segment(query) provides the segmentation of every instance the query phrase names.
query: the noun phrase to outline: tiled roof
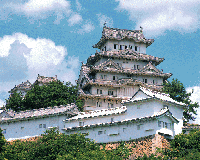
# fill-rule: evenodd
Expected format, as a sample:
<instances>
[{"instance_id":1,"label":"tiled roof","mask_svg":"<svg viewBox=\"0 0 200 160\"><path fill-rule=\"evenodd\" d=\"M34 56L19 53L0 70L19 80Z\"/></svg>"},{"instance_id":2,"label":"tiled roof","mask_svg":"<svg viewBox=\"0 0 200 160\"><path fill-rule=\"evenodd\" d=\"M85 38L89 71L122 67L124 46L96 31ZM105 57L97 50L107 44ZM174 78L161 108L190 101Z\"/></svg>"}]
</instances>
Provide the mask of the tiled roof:
<instances>
[{"instance_id":1,"label":"tiled roof","mask_svg":"<svg viewBox=\"0 0 200 160\"><path fill-rule=\"evenodd\" d=\"M96 61L100 59L100 57L116 58L132 60L140 61L142 61L140 60L149 62L150 61L155 62L155 65L157 65L164 61L164 58L155 57L150 55L145 54L136 52L130 49L124 49L126 50L110 51L102 51L100 52L96 51L95 55L90 56L87 61L88 66L89 65Z\"/></svg>"},{"instance_id":2,"label":"tiled roof","mask_svg":"<svg viewBox=\"0 0 200 160\"><path fill-rule=\"evenodd\" d=\"M76 105L72 103L73 104L69 105L71 104L58 106L52 107L44 108L29 110L17 112L11 111L7 111L7 112L10 117L11 118L2 118L0 119L0 123L5 123L9 121L10 121L27 120L33 118L39 118L52 115L65 114L67 113L76 114L77 111L78 112ZM72 113L73 110L75 113Z\"/></svg>"},{"instance_id":3,"label":"tiled roof","mask_svg":"<svg viewBox=\"0 0 200 160\"><path fill-rule=\"evenodd\" d=\"M117 67L117 64L114 63L112 60L108 59L107 61L97 66L93 66L91 70L96 70L104 72L108 72L121 73L129 74L142 75L147 75L160 77L164 77L168 78L172 76L172 74L170 73L164 73L160 71L151 64L147 64L143 69L130 69L119 67L117 68L112 68L106 67L109 62L112 61L113 66L115 64L116 66ZM156 72L149 72L147 69L150 65L154 67L154 71Z\"/></svg>"},{"instance_id":4,"label":"tiled roof","mask_svg":"<svg viewBox=\"0 0 200 160\"><path fill-rule=\"evenodd\" d=\"M94 127L103 126L109 126L119 124L123 124L129 122L135 122L140 121L138 122L149 120L153 120L163 116L163 115L167 115L168 116L172 119L173 119L174 122L178 123L179 121L173 116L169 110L170 109L164 109L163 111L155 115L144 117L138 118L126 119L121 121L117 121L104 123L99 123L88 125L80 126L72 127L64 128L62 129L67 131L70 130L85 129Z\"/></svg>"},{"instance_id":5,"label":"tiled roof","mask_svg":"<svg viewBox=\"0 0 200 160\"><path fill-rule=\"evenodd\" d=\"M154 39L146 39L143 34L142 30L130 30L114 28L110 28L105 26L104 28L103 26L102 36L99 42L92 47L97 48L101 49L100 48L106 41L110 39L111 40L117 40L130 39L135 41L136 42L144 43L147 45L145 46L150 46L154 41Z\"/></svg>"},{"instance_id":6,"label":"tiled roof","mask_svg":"<svg viewBox=\"0 0 200 160\"><path fill-rule=\"evenodd\" d=\"M9 93L14 91L18 89L26 90L30 90L32 86L32 85L29 81L28 79L26 82L21 82L23 83L16 86L12 89L11 88L11 92L10 90Z\"/></svg>"},{"instance_id":7,"label":"tiled roof","mask_svg":"<svg viewBox=\"0 0 200 160\"><path fill-rule=\"evenodd\" d=\"M156 98L161 100L166 101L180 105L185 106L186 106L186 104L181 102L178 102L172 99L169 94L159 92L150 90L151 89L147 89L143 87L140 87L139 91L137 92L136 93L133 97L133 99L135 95L140 91L141 91L146 94L146 95L150 97L151 98L145 98L135 99L133 100L131 99L125 102L132 102L140 100L147 99Z\"/></svg>"},{"instance_id":8,"label":"tiled roof","mask_svg":"<svg viewBox=\"0 0 200 160\"><path fill-rule=\"evenodd\" d=\"M36 81L37 81L37 82L45 84L45 83L49 83L53 81L57 81L57 75L54 77L48 77L40 76L39 73Z\"/></svg>"},{"instance_id":9,"label":"tiled roof","mask_svg":"<svg viewBox=\"0 0 200 160\"><path fill-rule=\"evenodd\" d=\"M64 120L67 122L74 120L77 120L86 118L90 118L102 116L106 116L116 114L121 114L127 111L127 110L126 106L121 107L119 109L119 107L107 109L95 110L96 111L83 112L79 112L79 114L78 115L71 118Z\"/></svg>"}]
</instances>

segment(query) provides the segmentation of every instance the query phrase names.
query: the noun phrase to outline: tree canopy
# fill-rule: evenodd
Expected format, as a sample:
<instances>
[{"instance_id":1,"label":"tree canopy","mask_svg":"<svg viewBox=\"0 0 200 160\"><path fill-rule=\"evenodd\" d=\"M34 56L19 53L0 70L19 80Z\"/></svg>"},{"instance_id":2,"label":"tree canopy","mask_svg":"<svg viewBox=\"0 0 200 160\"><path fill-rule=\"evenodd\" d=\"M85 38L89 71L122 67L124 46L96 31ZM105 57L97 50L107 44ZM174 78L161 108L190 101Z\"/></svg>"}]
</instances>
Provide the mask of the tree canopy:
<instances>
[{"instance_id":1,"label":"tree canopy","mask_svg":"<svg viewBox=\"0 0 200 160\"><path fill-rule=\"evenodd\" d=\"M110 150L106 150L104 146L101 150L100 145L92 141L81 134L72 134L68 135L60 133L54 128L47 131L40 137L34 141L22 141L18 140L11 143L6 143L5 151L2 152L3 158L16 160L21 159L26 159L33 160L37 159L52 160L76 160L80 159L91 160L91 159L96 160L100 159L104 160L121 160L128 157L130 155L128 147L121 143L116 149Z\"/></svg>"},{"instance_id":2,"label":"tree canopy","mask_svg":"<svg viewBox=\"0 0 200 160\"><path fill-rule=\"evenodd\" d=\"M78 88L76 85L72 85L70 82L66 82L65 86L62 82L58 81L54 81L49 83L48 85L44 85L40 86L37 84L34 85L30 91L29 90L25 96L26 97L22 97L22 94L15 91L14 92L6 101L6 108L10 109L8 108L15 110L13 111L18 111L30 109L35 109L51 107L55 106L64 105L72 103L77 103L79 110L82 110L82 101L77 99L77 96Z\"/></svg>"},{"instance_id":3,"label":"tree canopy","mask_svg":"<svg viewBox=\"0 0 200 160\"><path fill-rule=\"evenodd\" d=\"M164 82L164 84L163 91L168 94L169 94L171 98L179 102L182 102L188 105L188 109L185 110L183 114L184 118L188 121L191 120L195 120L195 117L191 114L197 115L196 110L199 106L198 102L195 102L195 103L190 100L190 97L192 93L187 93L185 88L183 84L179 81L176 79L172 79L172 82L166 81L168 82Z\"/></svg>"}]
</instances>

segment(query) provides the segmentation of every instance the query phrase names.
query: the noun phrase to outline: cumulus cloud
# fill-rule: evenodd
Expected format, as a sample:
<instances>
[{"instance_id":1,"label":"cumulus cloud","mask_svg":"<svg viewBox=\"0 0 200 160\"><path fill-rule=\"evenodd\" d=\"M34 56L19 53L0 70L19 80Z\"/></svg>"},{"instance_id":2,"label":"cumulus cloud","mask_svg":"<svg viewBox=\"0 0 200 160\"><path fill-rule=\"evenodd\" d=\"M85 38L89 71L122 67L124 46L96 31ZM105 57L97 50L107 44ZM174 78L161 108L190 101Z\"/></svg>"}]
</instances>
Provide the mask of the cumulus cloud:
<instances>
[{"instance_id":1,"label":"cumulus cloud","mask_svg":"<svg viewBox=\"0 0 200 160\"><path fill-rule=\"evenodd\" d=\"M94 25L90 22L87 22L82 26L83 27L76 32L80 34L88 33L94 30L95 29Z\"/></svg>"},{"instance_id":2,"label":"cumulus cloud","mask_svg":"<svg viewBox=\"0 0 200 160\"><path fill-rule=\"evenodd\" d=\"M198 9L199 5L198 0L159 0L150 1L146 0L140 1L142 0L133 0L135 1L129 0L115 0L119 2L118 10L125 10L129 12L130 20L137 23L136 24L136 30L137 28L138 30L141 25L144 29L144 31L145 35L154 36L155 36L159 35L163 33L167 30L175 30L181 32L190 32L196 30L199 26Z\"/></svg>"},{"instance_id":3,"label":"cumulus cloud","mask_svg":"<svg viewBox=\"0 0 200 160\"><path fill-rule=\"evenodd\" d=\"M68 20L69 26L72 26L76 24L81 22L82 20L82 16L78 14L73 14Z\"/></svg>"},{"instance_id":4,"label":"cumulus cloud","mask_svg":"<svg viewBox=\"0 0 200 160\"><path fill-rule=\"evenodd\" d=\"M8 2L2 6L4 7L2 8L6 8L8 13L8 11L13 14L14 13L26 15L32 23L33 23L35 19L43 19L51 16L55 16L56 18L54 22L54 24L60 24L60 22L62 19L69 18L69 20L68 21L70 26L71 26L80 22L81 20L82 22L82 16L77 13L76 13L71 9L71 5L69 1L63 0L29 0L29 1L25 3L15 2ZM78 1L77 0L77 5L79 8L81 7Z\"/></svg>"},{"instance_id":5,"label":"cumulus cloud","mask_svg":"<svg viewBox=\"0 0 200 160\"><path fill-rule=\"evenodd\" d=\"M113 19L109 17L106 16L106 15L99 13L101 14L97 14L100 25L100 27L104 27L103 26L106 21L106 26L111 27L113 27Z\"/></svg>"},{"instance_id":6,"label":"cumulus cloud","mask_svg":"<svg viewBox=\"0 0 200 160\"><path fill-rule=\"evenodd\" d=\"M200 93L200 86L193 86L195 87L190 87L186 88L187 93L188 92L192 92L193 91L193 93L191 95L190 99L194 102L198 102L200 105L200 95L199 97ZM200 108L197 109L197 115L198 113L197 118L194 123L194 121L191 121L191 123L193 123L200 124Z\"/></svg>"},{"instance_id":7,"label":"cumulus cloud","mask_svg":"<svg viewBox=\"0 0 200 160\"><path fill-rule=\"evenodd\" d=\"M82 5L80 4L78 0L76 0L76 7L79 12L82 8Z\"/></svg>"},{"instance_id":8,"label":"cumulus cloud","mask_svg":"<svg viewBox=\"0 0 200 160\"><path fill-rule=\"evenodd\" d=\"M61 81L71 81L73 84L77 78L77 76L79 65L79 57L67 57L67 51L66 47L62 46L57 46L53 41L49 39L39 38L35 39L31 38L24 34L20 33L15 33L9 36L5 36L0 39L0 46L2 46L0 49L0 63L2 64L0 67L0 92L7 92L16 85L17 85L23 81L29 80L33 83L35 81L38 74L45 76L53 76L57 75Z\"/></svg>"}]
</instances>

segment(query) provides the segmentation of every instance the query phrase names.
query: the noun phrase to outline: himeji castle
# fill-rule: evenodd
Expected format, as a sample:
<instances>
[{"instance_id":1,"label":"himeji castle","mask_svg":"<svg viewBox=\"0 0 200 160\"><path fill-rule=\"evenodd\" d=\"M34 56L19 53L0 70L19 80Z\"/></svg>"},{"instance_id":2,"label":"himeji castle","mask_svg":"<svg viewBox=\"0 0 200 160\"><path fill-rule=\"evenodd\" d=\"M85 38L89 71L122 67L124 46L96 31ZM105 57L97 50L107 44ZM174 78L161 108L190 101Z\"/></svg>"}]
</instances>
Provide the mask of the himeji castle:
<instances>
[{"instance_id":1,"label":"himeji castle","mask_svg":"<svg viewBox=\"0 0 200 160\"><path fill-rule=\"evenodd\" d=\"M86 64L82 63L79 78L77 81L79 88L78 97L84 101L83 108L85 112L79 112L74 104L69 105L31 111L23 111L21 115L25 115L29 113L29 116L20 117L20 113L15 114L4 111L0 111L0 126L3 130L6 139L22 138L28 136L36 136L42 134L44 130L53 127L57 127L61 133L70 134L77 133L81 133L94 140L99 143L115 142L120 141L126 141L156 134L160 134L166 137L171 138L182 132L183 122L183 112L187 105L183 103L175 101L167 94L160 92L163 86L163 82L173 75L170 73L164 73L155 67L165 60L163 58L155 57L146 53L146 48L150 46L154 41L153 39L146 39L143 34L142 30L130 30L105 27L104 25L101 38L99 42L93 46L99 50L88 58ZM52 110L56 110L55 114ZM68 107L67 110L63 108Z\"/></svg>"}]
</instances>

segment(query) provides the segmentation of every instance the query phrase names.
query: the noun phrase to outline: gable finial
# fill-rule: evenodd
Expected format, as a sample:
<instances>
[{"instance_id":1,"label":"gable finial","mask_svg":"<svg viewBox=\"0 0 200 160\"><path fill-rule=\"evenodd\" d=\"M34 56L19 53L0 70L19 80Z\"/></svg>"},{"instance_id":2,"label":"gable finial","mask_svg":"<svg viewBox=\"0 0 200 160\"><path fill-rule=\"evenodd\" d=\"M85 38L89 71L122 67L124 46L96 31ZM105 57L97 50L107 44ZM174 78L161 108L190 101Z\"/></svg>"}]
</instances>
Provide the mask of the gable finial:
<instances>
[{"instance_id":1,"label":"gable finial","mask_svg":"<svg viewBox=\"0 0 200 160\"><path fill-rule=\"evenodd\" d=\"M106 20L103 25L104 25L105 28L106 26Z\"/></svg>"}]
</instances>

